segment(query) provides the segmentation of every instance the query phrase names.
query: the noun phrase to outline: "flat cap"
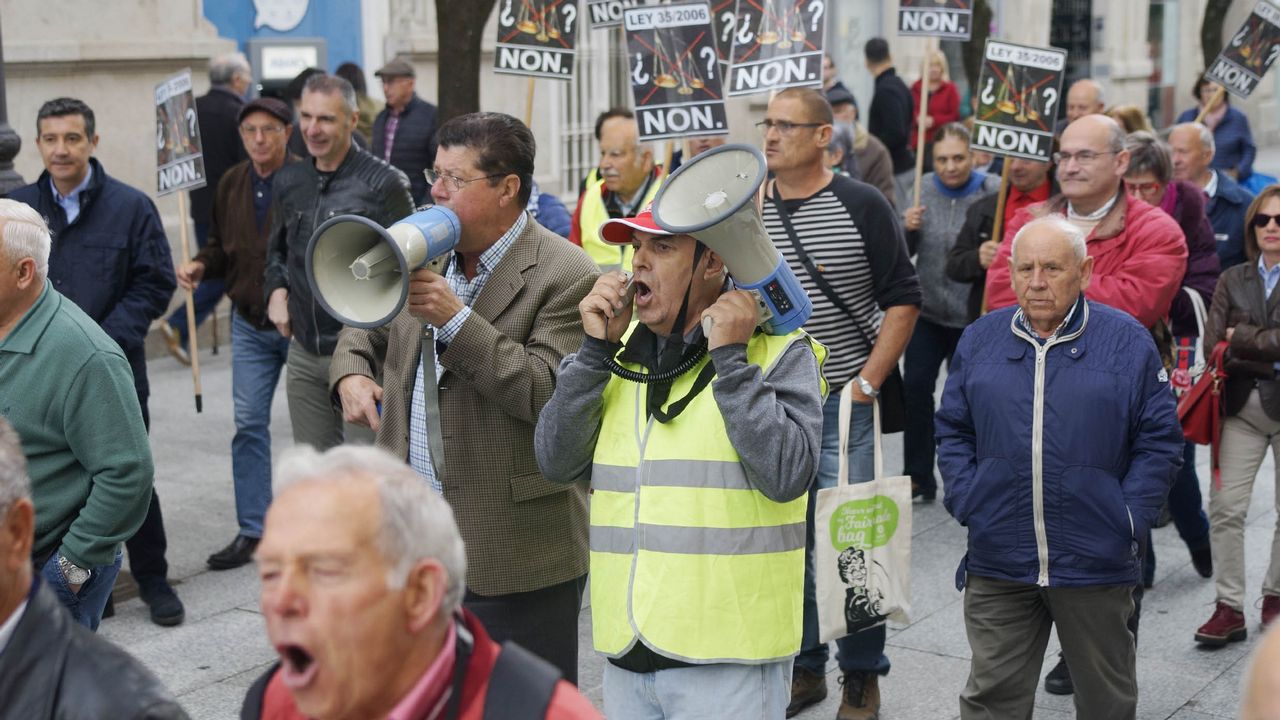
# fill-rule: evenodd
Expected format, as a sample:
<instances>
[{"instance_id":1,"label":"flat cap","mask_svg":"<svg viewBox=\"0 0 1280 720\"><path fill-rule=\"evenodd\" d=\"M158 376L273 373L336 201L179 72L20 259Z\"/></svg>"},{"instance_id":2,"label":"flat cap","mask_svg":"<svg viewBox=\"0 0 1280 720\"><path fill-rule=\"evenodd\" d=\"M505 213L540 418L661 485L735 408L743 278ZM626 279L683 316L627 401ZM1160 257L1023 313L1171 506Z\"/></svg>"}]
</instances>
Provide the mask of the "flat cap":
<instances>
[{"instance_id":1,"label":"flat cap","mask_svg":"<svg viewBox=\"0 0 1280 720\"><path fill-rule=\"evenodd\" d=\"M271 97L260 97L244 105L238 115L237 122L242 122L250 114L254 112L264 112L278 119L286 125L291 125L293 121L293 111L284 101Z\"/></svg>"},{"instance_id":2,"label":"flat cap","mask_svg":"<svg viewBox=\"0 0 1280 720\"><path fill-rule=\"evenodd\" d=\"M416 72L413 66L408 62L400 58L395 58L387 63L373 74L378 77L416 77Z\"/></svg>"}]
</instances>

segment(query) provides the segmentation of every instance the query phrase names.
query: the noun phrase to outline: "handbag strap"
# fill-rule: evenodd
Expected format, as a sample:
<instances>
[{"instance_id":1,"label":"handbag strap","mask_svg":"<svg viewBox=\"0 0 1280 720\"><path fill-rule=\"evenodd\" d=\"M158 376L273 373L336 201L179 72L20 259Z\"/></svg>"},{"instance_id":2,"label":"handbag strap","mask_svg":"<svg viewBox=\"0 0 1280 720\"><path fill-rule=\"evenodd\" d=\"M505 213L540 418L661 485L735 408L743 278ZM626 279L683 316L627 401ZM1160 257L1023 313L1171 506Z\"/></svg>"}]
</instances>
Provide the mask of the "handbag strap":
<instances>
[{"instance_id":1,"label":"handbag strap","mask_svg":"<svg viewBox=\"0 0 1280 720\"><path fill-rule=\"evenodd\" d=\"M836 292L810 257L794 228L789 214L784 205L775 179L772 183L772 199L779 217L800 261L818 288L831 304L849 316L853 326L868 348L869 353L875 344L861 327L858 317Z\"/></svg>"},{"instance_id":2,"label":"handbag strap","mask_svg":"<svg viewBox=\"0 0 1280 720\"><path fill-rule=\"evenodd\" d=\"M838 418L838 433L839 437L838 454L838 468L837 487L849 486L848 448L851 422L853 381L849 381L841 390ZM874 479L881 479L883 475L883 452L879 397L873 399L873 449Z\"/></svg>"},{"instance_id":3,"label":"handbag strap","mask_svg":"<svg viewBox=\"0 0 1280 720\"><path fill-rule=\"evenodd\" d=\"M1181 288L1190 297L1197 328L1197 336L1195 346L1195 363L1189 370L1192 376L1197 376L1203 372L1207 364L1207 359L1204 352L1204 345L1206 310L1204 301L1199 292L1189 287Z\"/></svg>"}]
</instances>

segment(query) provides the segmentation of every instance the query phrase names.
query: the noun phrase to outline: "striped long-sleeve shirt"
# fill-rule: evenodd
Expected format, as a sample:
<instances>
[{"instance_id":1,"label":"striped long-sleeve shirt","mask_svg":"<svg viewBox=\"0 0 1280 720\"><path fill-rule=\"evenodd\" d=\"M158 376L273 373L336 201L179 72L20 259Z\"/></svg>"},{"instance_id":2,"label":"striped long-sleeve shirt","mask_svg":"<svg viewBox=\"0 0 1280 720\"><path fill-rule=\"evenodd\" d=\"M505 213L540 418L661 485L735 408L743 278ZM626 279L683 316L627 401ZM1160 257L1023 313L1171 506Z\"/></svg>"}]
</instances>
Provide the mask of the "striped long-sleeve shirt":
<instances>
[{"instance_id":1,"label":"striped long-sleeve shirt","mask_svg":"<svg viewBox=\"0 0 1280 720\"><path fill-rule=\"evenodd\" d=\"M875 187L836 174L828 185L808 198L782 201L807 254L852 314L846 313L827 298L801 262L771 197L767 197L762 211L765 227L813 301L814 312L804 328L831 351L823 371L833 388L842 387L860 371L872 349L863 336L874 342L887 307L922 304L922 296L917 274L910 261L902 228L890 205Z\"/></svg>"}]
</instances>

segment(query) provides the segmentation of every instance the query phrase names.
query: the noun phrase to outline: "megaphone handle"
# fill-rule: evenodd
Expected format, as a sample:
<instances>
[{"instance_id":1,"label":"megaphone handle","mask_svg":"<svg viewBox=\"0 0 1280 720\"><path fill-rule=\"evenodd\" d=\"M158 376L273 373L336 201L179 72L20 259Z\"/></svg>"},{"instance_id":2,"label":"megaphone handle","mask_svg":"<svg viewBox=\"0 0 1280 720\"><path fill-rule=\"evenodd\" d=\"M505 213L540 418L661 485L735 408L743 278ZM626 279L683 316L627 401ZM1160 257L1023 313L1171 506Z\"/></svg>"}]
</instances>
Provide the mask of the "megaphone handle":
<instances>
[{"instance_id":1,"label":"megaphone handle","mask_svg":"<svg viewBox=\"0 0 1280 720\"><path fill-rule=\"evenodd\" d=\"M709 315L702 317L701 322L702 327L705 338L709 339L715 323L714 318Z\"/></svg>"},{"instance_id":2,"label":"megaphone handle","mask_svg":"<svg viewBox=\"0 0 1280 720\"><path fill-rule=\"evenodd\" d=\"M443 482L444 464L445 458L442 437L442 426L438 390L438 379L436 370L435 334L432 326L423 324L421 336L421 359L423 375L423 392L426 440L437 484Z\"/></svg>"}]
</instances>

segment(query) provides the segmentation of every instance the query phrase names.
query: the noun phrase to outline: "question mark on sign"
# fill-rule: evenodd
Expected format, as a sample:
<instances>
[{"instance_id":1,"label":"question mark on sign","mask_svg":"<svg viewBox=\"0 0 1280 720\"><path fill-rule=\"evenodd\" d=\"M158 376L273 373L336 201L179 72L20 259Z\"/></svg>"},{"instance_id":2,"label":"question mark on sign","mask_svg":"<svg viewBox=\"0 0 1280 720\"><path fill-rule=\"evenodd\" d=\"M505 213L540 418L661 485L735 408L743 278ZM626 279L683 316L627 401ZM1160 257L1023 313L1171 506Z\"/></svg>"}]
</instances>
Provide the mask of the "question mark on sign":
<instances>
[{"instance_id":1,"label":"question mark on sign","mask_svg":"<svg viewBox=\"0 0 1280 720\"><path fill-rule=\"evenodd\" d=\"M809 4L808 9L812 14L812 23L811 32L817 32L820 20L825 10L825 5L823 0L814 0Z\"/></svg>"},{"instance_id":2,"label":"question mark on sign","mask_svg":"<svg viewBox=\"0 0 1280 720\"><path fill-rule=\"evenodd\" d=\"M1277 58L1280 54L1280 44L1276 44L1271 47L1268 60L1267 61L1268 66L1272 64Z\"/></svg>"},{"instance_id":3,"label":"question mark on sign","mask_svg":"<svg viewBox=\"0 0 1280 720\"><path fill-rule=\"evenodd\" d=\"M1046 88L1044 93L1045 101L1043 112L1043 117L1053 118L1054 116L1053 106L1058 98L1058 91L1054 88Z\"/></svg>"},{"instance_id":4,"label":"question mark on sign","mask_svg":"<svg viewBox=\"0 0 1280 720\"><path fill-rule=\"evenodd\" d=\"M1231 45L1234 47L1239 47L1243 42L1244 37L1249 29L1246 24L1246 27L1244 27L1232 38Z\"/></svg>"},{"instance_id":5,"label":"question mark on sign","mask_svg":"<svg viewBox=\"0 0 1280 720\"><path fill-rule=\"evenodd\" d=\"M980 97L982 105L987 106L994 105L996 100L993 92L994 78L988 77L986 86L982 91ZM1046 109L1046 115L1048 114L1047 107Z\"/></svg>"},{"instance_id":6,"label":"question mark on sign","mask_svg":"<svg viewBox=\"0 0 1280 720\"><path fill-rule=\"evenodd\" d=\"M188 127L187 129L189 138L194 138L197 134L197 116L195 108L189 107L186 111L186 119Z\"/></svg>"},{"instance_id":7,"label":"question mark on sign","mask_svg":"<svg viewBox=\"0 0 1280 720\"><path fill-rule=\"evenodd\" d=\"M721 42L726 44L730 42L734 26L734 15L731 10L721 13L720 20L724 25L724 29L721 36Z\"/></svg>"},{"instance_id":8,"label":"question mark on sign","mask_svg":"<svg viewBox=\"0 0 1280 720\"><path fill-rule=\"evenodd\" d=\"M567 4L562 6L563 12L566 18L564 29L564 33L568 34L572 33L572 26L576 19L577 10L574 4Z\"/></svg>"},{"instance_id":9,"label":"question mark on sign","mask_svg":"<svg viewBox=\"0 0 1280 720\"><path fill-rule=\"evenodd\" d=\"M506 27L513 27L515 23L514 18L511 13L512 9L512 0L506 0L500 15L500 24Z\"/></svg>"},{"instance_id":10,"label":"question mark on sign","mask_svg":"<svg viewBox=\"0 0 1280 720\"><path fill-rule=\"evenodd\" d=\"M744 46L751 44L754 38L754 34L750 29L750 17L743 14L737 37L737 43Z\"/></svg>"},{"instance_id":11,"label":"question mark on sign","mask_svg":"<svg viewBox=\"0 0 1280 720\"><path fill-rule=\"evenodd\" d=\"M699 56L706 60L707 73L706 78L710 79L714 77L714 70L716 62L718 58L715 50L709 46L704 46L699 52Z\"/></svg>"},{"instance_id":12,"label":"question mark on sign","mask_svg":"<svg viewBox=\"0 0 1280 720\"><path fill-rule=\"evenodd\" d=\"M648 74L643 71L643 63L644 57L642 53L636 52L636 63L632 75L634 85L643 86L648 82L649 78Z\"/></svg>"}]
</instances>

